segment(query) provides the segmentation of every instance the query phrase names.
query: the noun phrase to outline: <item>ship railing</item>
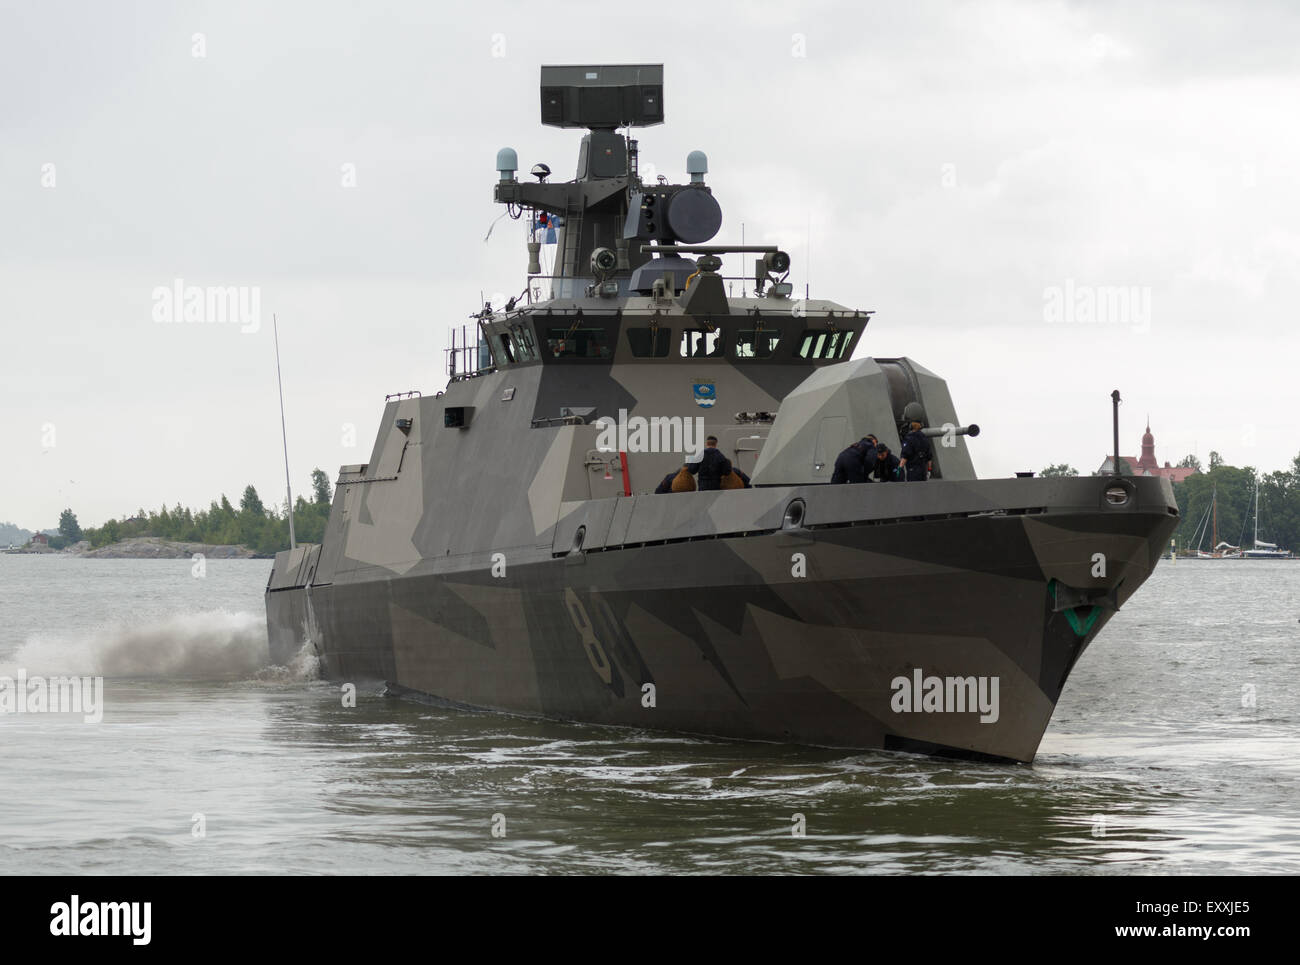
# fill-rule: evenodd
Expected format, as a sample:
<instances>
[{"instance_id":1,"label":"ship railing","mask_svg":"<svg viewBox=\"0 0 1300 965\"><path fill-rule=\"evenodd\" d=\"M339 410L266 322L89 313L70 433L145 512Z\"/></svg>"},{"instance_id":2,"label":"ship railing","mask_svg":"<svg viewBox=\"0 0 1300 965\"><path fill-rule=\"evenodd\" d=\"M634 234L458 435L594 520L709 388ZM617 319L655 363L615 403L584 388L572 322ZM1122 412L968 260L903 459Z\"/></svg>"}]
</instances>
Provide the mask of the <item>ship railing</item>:
<instances>
[{"instance_id":1,"label":"ship railing","mask_svg":"<svg viewBox=\"0 0 1300 965\"><path fill-rule=\"evenodd\" d=\"M449 330L449 347L445 350L447 354L446 370L450 381L459 381L495 370L484 326L494 315L485 307L483 311L473 316L476 321L476 339L472 342L468 339L469 325L461 325L458 333L454 326Z\"/></svg>"},{"instance_id":2,"label":"ship railing","mask_svg":"<svg viewBox=\"0 0 1300 965\"><path fill-rule=\"evenodd\" d=\"M570 414L562 416L534 418L531 422L531 428L542 428L560 425L587 425L586 420L583 416Z\"/></svg>"},{"instance_id":3,"label":"ship railing","mask_svg":"<svg viewBox=\"0 0 1300 965\"><path fill-rule=\"evenodd\" d=\"M586 275L555 274L557 275L527 275L527 303L531 305L548 301L582 297L590 295L599 282L595 277ZM618 284L618 297L628 297L636 294L629 289L630 275L624 275L609 280ZM719 275L723 280L747 282L752 289L754 281L753 276L739 275Z\"/></svg>"}]
</instances>

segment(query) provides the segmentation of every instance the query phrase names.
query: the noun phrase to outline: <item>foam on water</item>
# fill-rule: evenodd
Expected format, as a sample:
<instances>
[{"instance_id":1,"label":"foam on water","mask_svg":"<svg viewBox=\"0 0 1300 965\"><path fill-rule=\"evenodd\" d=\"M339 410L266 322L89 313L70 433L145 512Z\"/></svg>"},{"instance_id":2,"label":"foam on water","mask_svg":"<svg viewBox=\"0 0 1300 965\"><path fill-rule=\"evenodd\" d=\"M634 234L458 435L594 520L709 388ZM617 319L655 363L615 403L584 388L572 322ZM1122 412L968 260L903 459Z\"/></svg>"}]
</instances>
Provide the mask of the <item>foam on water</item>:
<instances>
[{"instance_id":1,"label":"foam on water","mask_svg":"<svg viewBox=\"0 0 1300 965\"><path fill-rule=\"evenodd\" d=\"M299 653L288 668L271 665L264 615L258 613L211 610L176 614L149 620L117 620L77 634L30 634L14 654L0 664L0 674L12 676L21 668L30 674L99 675L114 678L174 678L198 680L267 679L281 681L316 679L319 665L309 646Z\"/></svg>"},{"instance_id":2,"label":"foam on water","mask_svg":"<svg viewBox=\"0 0 1300 965\"><path fill-rule=\"evenodd\" d=\"M305 641L286 666L270 665L262 668L254 675L256 680L269 683L294 683L320 680L320 659L313 644L309 640Z\"/></svg>"}]
</instances>

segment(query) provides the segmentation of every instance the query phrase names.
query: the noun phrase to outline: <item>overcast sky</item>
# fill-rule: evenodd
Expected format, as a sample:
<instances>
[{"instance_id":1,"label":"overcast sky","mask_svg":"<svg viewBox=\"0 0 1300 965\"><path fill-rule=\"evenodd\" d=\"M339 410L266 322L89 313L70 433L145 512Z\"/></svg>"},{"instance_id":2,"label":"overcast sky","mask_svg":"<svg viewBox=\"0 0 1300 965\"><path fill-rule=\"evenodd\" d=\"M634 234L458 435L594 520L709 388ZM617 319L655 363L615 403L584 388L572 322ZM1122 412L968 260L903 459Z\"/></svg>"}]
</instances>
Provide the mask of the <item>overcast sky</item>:
<instances>
[{"instance_id":1,"label":"overcast sky","mask_svg":"<svg viewBox=\"0 0 1300 965\"><path fill-rule=\"evenodd\" d=\"M1300 7L1289 3L786 3L686 4L178 3L6 2L0 3L0 455L0 520L45 529L70 505L84 526L162 503L200 505L254 483L268 504L284 499L271 315L279 315L293 483L305 491L311 469L366 460L386 392L443 388L445 336L490 293L520 290L526 261L519 225L502 221L487 244L496 149L514 146L524 170L539 160L570 177L578 135L539 126L537 84L540 63L664 62L666 125L639 131L643 163L680 182L688 150L705 149L725 221L720 241L772 242L790 251L799 289L876 313L858 354L911 357L947 379L961 418L985 429L970 446L978 473L992 477L1066 461L1089 473L1110 449L1109 391L1123 391L1121 450L1135 454L1148 411L1161 461L1217 450L1234 464L1283 469L1300 450L1300 341L1296 324L1300 274ZM174 284L259 288L262 326L155 322L153 290ZM1087 302L1098 289L1122 289L1124 298L1088 319Z\"/></svg>"}]
</instances>

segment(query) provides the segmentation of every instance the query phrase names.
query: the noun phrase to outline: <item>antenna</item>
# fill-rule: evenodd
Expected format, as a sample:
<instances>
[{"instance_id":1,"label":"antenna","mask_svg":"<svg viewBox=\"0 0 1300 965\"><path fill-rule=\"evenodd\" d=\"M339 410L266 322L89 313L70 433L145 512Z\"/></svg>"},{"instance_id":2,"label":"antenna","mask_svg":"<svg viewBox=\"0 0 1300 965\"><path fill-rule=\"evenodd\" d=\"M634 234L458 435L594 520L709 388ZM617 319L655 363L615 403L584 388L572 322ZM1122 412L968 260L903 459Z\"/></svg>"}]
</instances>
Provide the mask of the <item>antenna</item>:
<instances>
[{"instance_id":1,"label":"antenna","mask_svg":"<svg viewBox=\"0 0 1300 965\"><path fill-rule=\"evenodd\" d=\"M811 213L807 215L806 228L806 251L805 256L807 264L805 270L805 302L809 299L811 268L812 261L811 230Z\"/></svg>"},{"instance_id":2,"label":"antenna","mask_svg":"<svg viewBox=\"0 0 1300 965\"><path fill-rule=\"evenodd\" d=\"M1115 389L1111 394L1113 409L1113 457L1112 472L1117 477L1121 475L1119 450L1119 407L1121 400L1119 389Z\"/></svg>"},{"instance_id":3,"label":"antenna","mask_svg":"<svg viewBox=\"0 0 1300 965\"><path fill-rule=\"evenodd\" d=\"M273 329L275 340L276 364L282 426L282 437L284 452L286 480L287 508L291 549L296 548L296 542L293 518L293 505L290 481L290 472L287 451L287 431L285 425L282 382L280 364L280 357L278 345L278 320L273 313Z\"/></svg>"}]
</instances>

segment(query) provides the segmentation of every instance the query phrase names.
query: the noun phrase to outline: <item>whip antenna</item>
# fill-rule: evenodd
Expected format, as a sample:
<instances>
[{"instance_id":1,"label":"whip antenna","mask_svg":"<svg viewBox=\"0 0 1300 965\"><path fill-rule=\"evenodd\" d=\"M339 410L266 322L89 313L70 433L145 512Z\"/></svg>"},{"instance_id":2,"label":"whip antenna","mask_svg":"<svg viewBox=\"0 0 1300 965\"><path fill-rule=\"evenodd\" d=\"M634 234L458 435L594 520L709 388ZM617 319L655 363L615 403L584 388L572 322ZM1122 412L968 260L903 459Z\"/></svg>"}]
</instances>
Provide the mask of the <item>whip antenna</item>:
<instances>
[{"instance_id":1,"label":"whip antenna","mask_svg":"<svg viewBox=\"0 0 1300 965\"><path fill-rule=\"evenodd\" d=\"M289 462L287 452L287 431L285 425L282 382L280 367L280 355L278 345L278 321L273 313L273 331L275 339L276 364L282 426L282 439L284 452L286 479L287 508L290 542L290 549L296 548L293 517L293 505L290 480Z\"/></svg>"}]
</instances>

